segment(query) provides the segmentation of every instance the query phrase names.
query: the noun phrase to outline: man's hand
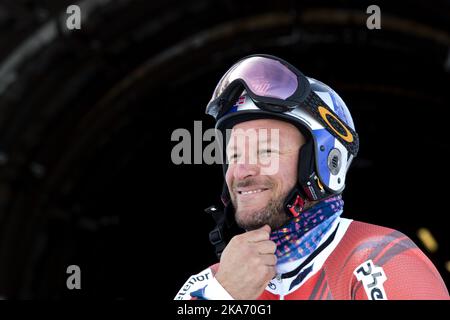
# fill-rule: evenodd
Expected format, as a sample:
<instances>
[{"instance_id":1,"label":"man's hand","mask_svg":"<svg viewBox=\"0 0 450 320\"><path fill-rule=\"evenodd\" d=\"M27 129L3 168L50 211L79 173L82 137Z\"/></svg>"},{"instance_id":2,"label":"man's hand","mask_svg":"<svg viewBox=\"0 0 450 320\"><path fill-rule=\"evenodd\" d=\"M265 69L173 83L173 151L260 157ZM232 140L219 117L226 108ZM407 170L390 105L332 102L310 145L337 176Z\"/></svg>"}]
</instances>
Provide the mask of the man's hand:
<instances>
[{"instance_id":1,"label":"man's hand","mask_svg":"<svg viewBox=\"0 0 450 320\"><path fill-rule=\"evenodd\" d=\"M260 296L270 281L276 274L275 268L277 259L275 255L276 248L276 244L270 240L270 227L266 224L262 228L244 233L233 237L223 252L220 262L219 268L215 276L216 279L234 299L255 299Z\"/></svg>"}]
</instances>

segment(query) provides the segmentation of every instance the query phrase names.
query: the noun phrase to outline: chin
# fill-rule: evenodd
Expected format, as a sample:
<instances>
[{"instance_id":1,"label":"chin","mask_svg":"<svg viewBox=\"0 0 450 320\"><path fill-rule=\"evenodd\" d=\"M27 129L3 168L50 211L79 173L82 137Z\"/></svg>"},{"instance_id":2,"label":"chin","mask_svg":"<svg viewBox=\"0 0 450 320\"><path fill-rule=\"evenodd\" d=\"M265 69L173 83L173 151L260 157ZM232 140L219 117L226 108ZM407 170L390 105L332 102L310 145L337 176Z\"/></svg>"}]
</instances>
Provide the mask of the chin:
<instances>
[{"instance_id":1,"label":"chin","mask_svg":"<svg viewBox=\"0 0 450 320\"><path fill-rule=\"evenodd\" d=\"M239 224L240 225L246 229L250 226L255 226L251 228L255 228L259 228L255 225L260 225L259 227L261 227L268 222L264 221L268 218L266 217L262 217L266 215L261 211L265 208L263 207L260 207L256 208L244 208L246 209L240 208L236 213L236 219Z\"/></svg>"},{"instance_id":2,"label":"chin","mask_svg":"<svg viewBox=\"0 0 450 320\"><path fill-rule=\"evenodd\" d=\"M252 217L258 214L263 210L264 210L265 206L257 205L259 206L250 206L238 205L238 210L237 212L240 217Z\"/></svg>"}]
</instances>

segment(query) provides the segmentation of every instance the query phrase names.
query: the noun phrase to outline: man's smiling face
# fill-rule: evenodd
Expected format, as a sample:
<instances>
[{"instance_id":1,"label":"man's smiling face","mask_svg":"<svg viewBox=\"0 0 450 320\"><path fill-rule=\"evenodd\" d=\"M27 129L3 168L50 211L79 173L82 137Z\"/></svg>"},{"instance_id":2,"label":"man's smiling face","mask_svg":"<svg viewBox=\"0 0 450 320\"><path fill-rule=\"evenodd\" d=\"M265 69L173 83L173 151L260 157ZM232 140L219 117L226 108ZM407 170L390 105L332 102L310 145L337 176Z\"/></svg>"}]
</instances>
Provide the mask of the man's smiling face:
<instances>
[{"instance_id":1,"label":"man's smiling face","mask_svg":"<svg viewBox=\"0 0 450 320\"><path fill-rule=\"evenodd\" d=\"M287 122L271 119L259 119L240 123L234 126L227 147L227 158L229 163L226 175L226 181L235 210L235 215L238 225L247 230L251 230L261 227L265 224L269 224L273 230L278 228L288 220L288 216L284 213L283 204L286 197L297 181L297 170L299 151L301 147L305 142L305 138L295 126Z\"/></svg>"}]
</instances>

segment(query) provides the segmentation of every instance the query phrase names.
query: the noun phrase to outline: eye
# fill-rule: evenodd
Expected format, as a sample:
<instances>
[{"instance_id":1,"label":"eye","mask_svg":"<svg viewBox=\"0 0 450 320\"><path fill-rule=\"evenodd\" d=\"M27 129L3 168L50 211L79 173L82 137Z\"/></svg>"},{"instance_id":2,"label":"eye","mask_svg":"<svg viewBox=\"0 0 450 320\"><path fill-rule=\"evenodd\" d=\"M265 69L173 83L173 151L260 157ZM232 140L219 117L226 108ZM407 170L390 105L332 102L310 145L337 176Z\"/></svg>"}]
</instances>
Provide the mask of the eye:
<instances>
[{"instance_id":1,"label":"eye","mask_svg":"<svg viewBox=\"0 0 450 320\"><path fill-rule=\"evenodd\" d=\"M228 159L230 162L236 160L238 158L238 154L234 153L230 155L229 154Z\"/></svg>"},{"instance_id":2,"label":"eye","mask_svg":"<svg viewBox=\"0 0 450 320\"><path fill-rule=\"evenodd\" d=\"M261 151L260 154L262 155L266 155L270 156L271 155L273 151L270 149L265 149Z\"/></svg>"}]
</instances>

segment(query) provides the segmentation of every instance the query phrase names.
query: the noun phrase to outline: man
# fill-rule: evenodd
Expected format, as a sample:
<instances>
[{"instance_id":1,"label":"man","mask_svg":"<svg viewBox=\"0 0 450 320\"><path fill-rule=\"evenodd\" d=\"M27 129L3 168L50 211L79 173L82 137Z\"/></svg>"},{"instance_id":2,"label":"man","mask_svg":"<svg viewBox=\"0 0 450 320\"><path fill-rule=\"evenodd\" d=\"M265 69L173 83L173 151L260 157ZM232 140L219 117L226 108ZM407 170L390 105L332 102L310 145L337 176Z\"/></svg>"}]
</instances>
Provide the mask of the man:
<instances>
[{"instance_id":1,"label":"man","mask_svg":"<svg viewBox=\"0 0 450 320\"><path fill-rule=\"evenodd\" d=\"M341 195L345 185L345 177L351 162L358 152L359 141L350 113L341 98L331 88L316 80L304 76L301 72L284 60L268 55L253 55L240 60L222 77L207 108L207 113L216 118L218 131L225 140L224 165L225 181L223 198L226 209L222 212L214 208L210 210L219 225L210 235L221 261L189 279L174 299L354 299L358 300L415 299L449 299L448 292L442 279L433 264L409 238L395 230L342 218L343 202Z\"/></svg>"}]
</instances>

